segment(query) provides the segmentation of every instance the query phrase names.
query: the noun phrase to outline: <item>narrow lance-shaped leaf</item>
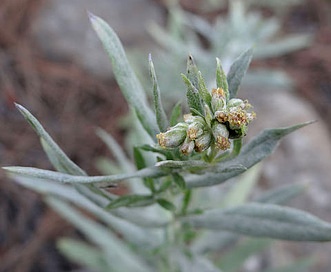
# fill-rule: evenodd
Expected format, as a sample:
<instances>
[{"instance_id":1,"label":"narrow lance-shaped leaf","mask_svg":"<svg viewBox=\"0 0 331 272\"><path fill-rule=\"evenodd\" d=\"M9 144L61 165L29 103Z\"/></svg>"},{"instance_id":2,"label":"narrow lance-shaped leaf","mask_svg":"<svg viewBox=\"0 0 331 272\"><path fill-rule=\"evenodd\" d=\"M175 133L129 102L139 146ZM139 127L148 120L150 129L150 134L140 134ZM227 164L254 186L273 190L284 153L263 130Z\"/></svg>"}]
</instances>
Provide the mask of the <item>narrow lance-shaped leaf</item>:
<instances>
[{"instance_id":1,"label":"narrow lance-shaped leaf","mask_svg":"<svg viewBox=\"0 0 331 272\"><path fill-rule=\"evenodd\" d=\"M293 184L288 184L272 190L270 190L257 197L258 198L252 201L256 202L274 204L281 204L286 202L290 200L303 193L308 186L306 184L300 183L291 183Z\"/></svg>"},{"instance_id":2,"label":"narrow lance-shaped leaf","mask_svg":"<svg viewBox=\"0 0 331 272\"><path fill-rule=\"evenodd\" d=\"M181 118L182 113L181 106L181 102L178 102L173 108L171 112L170 119L170 126L175 126L179 121L180 116Z\"/></svg>"},{"instance_id":3,"label":"narrow lance-shaped leaf","mask_svg":"<svg viewBox=\"0 0 331 272\"><path fill-rule=\"evenodd\" d=\"M245 261L250 257L256 254L260 253L270 245L272 241L269 239L254 239L250 238L252 239L247 239L243 242L238 245L230 251L226 252L217 262L219 267L224 271L229 272L234 272L239 271Z\"/></svg>"},{"instance_id":4,"label":"narrow lance-shaped leaf","mask_svg":"<svg viewBox=\"0 0 331 272\"><path fill-rule=\"evenodd\" d=\"M98 128L96 132L97 135L101 138L113 155L118 163L121 167L121 169L125 170L127 172L132 172L136 169L132 163L126 155L124 151L114 138L108 133L104 130L100 128Z\"/></svg>"},{"instance_id":5,"label":"narrow lance-shaped leaf","mask_svg":"<svg viewBox=\"0 0 331 272\"><path fill-rule=\"evenodd\" d=\"M193 171L197 171L201 170L202 171L206 170L211 167L211 165L205 162L196 160L188 161L180 161L168 160L164 160L166 161L161 161L156 163L155 166L162 168L160 169L171 170L176 170Z\"/></svg>"},{"instance_id":6,"label":"narrow lance-shaped leaf","mask_svg":"<svg viewBox=\"0 0 331 272\"><path fill-rule=\"evenodd\" d=\"M112 271L152 271L143 260L130 249L126 244L113 234L106 227L87 218L81 214L78 210L59 199L52 197L47 197L46 202L57 212L76 227L91 241L102 248L106 258L107 264Z\"/></svg>"},{"instance_id":7,"label":"narrow lance-shaped leaf","mask_svg":"<svg viewBox=\"0 0 331 272\"><path fill-rule=\"evenodd\" d=\"M44 170L30 167L24 167L14 166L12 167L3 167L3 169L13 175L31 177L49 180L57 182L65 183L84 184L95 184L101 187L108 187L114 184L122 181L128 179L139 177L143 178L148 177L159 177L167 175L167 173L158 167L151 167L140 170L133 173L129 173L113 175L105 176L77 176L48 170Z\"/></svg>"},{"instance_id":8,"label":"narrow lance-shaped leaf","mask_svg":"<svg viewBox=\"0 0 331 272\"><path fill-rule=\"evenodd\" d=\"M306 212L291 208L269 204L249 203L244 205L233 208L222 210L216 210L208 211L201 215L194 215L184 218L183 221L195 227L203 228L213 230L223 230L256 237L266 237L285 240L304 241L331 241L331 224L320 219Z\"/></svg>"},{"instance_id":9,"label":"narrow lance-shaped leaf","mask_svg":"<svg viewBox=\"0 0 331 272\"><path fill-rule=\"evenodd\" d=\"M254 187L254 186L257 182L260 175L261 169L261 165L257 164L241 175L240 179L235 183L227 193L223 200L221 201L221 205L223 208L227 208L237 206L246 202Z\"/></svg>"},{"instance_id":10,"label":"narrow lance-shaped leaf","mask_svg":"<svg viewBox=\"0 0 331 272\"><path fill-rule=\"evenodd\" d=\"M94 29L101 41L112 62L113 72L123 94L129 105L133 107L142 123L143 127L150 135L154 139L158 131L158 129L153 112L148 106L146 100L146 96L140 83L130 65L128 61L122 45L118 37L111 27L102 19L92 14L89 14L92 25Z\"/></svg>"},{"instance_id":11,"label":"narrow lance-shaped leaf","mask_svg":"<svg viewBox=\"0 0 331 272\"><path fill-rule=\"evenodd\" d=\"M281 139L285 136L298 129L307 125L311 124L313 122L308 122L289 127L276 129L268 129L264 131L258 135L256 137L243 147L241 152L235 159L225 162L220 163L214 166L214 169L210 169L209 173L204 175L196 176L192 176L186 179L187 185L188 188L197 187L210 186L222 183L231 178L240 174L260 161L271 154L274 150ZM238 167L240 164L242 168ZM228 171L225 170L228 168Z\"/></svg>"},{"instance_id":12,"label":"narrow lance-shaped leaf","mask_svg":"<svg viewBox=\"0 0 331 272\"><path fill-rule=\"evenodd\" d=\"M172 176L174 182L181 190L185 190L186 188L186 184L184 179L181 175L177 173L173 173Z\"/></svg>"},{"instance_id":13,"label":"narrow lance-shaped leaf","mask_svg":"<svg viewBox=\"0 0 331 272\"><path fill-rule=\"evenodd\" d=\"M139 147L134 147L133 154L135 163L138 170L148 167L146 163L145 159ZM150 192L155 192L154 180L151 178L144 178L144 185L152 191Z\"/></svg>"},{"instance_id":14,"label":"narrow lance-shaped leaf","mask_svg":"<svg viewBox=\"0 0 331 272\"><path fill-rule=\"evenodd\" d=\"M186 75L189 80L196 89L198 90L199 86L198 81L198 69L196 65L192 56L193 55L189 55L187 61L187 73Z\"/></svg>"},{"instance_id":15,"label":"narrow lance-shaped leaf","mask_svg":"<svg viewBox=\"0 0 331 272\"><path fill-rule=\"evenodd\" d=\"M106 257L101 250L84 242L83 242L69 238L61 238L57 243L57 247L61 253L73 262L78 263L95 271L107 271L107 262L105 259Z\"/></svg>"},{"instance_id":16,"label":"narrow lance-shaped leaf","mask_svg":"<svg viewBox=\"0 0 331 272\"><path fill-rule=\"evenodd\" d=\"M83 170L72 161L68 157L63 151L55 142L51 137L46 131L37 119L25 108L19 104L15 104L16 107L33 128L37 134L41 139L41 143L51 162L56 169L63 172L76 175L86 175L85 171Z\"/></svg>"},{"instance_id":17,"label":"narrow lance-shaped leaf","mask_svg":"<svg viewBox=\"0 0 331 272\"><path fill-rule=\"evenodd\" d=\"M211 95L207 88L206 84L201 72L199 70L198 72L198 85L199 83L198 89L200 93L203 98L203 99L210 108L211 106Z\"/></svg>"},{"instance_id":18,"label":"narrow lance-shaped leaf","mask_svg":"<svg viewBox=\"0 0 331 272\"><path fill-rule=\"evenodd\" d=\"M156 118L159 129L161 132L166 130L168 128L169 124L167 117L162 104L160 91L159 86L157 80L156 74L152 60L151 53L149 56L149 62L150 74L152 79L153 85L153 91L154 103Z\"/></svg>"},{"instance_id":19,"label":"narrow lance-shaped leaf","mask_svg":"<svg viewBox=\"0 0 331 272\"><path fill-rule=\"evenodd\" d=\"M236 97L239 87L245 74L252 59L253 51L252 49L249 49L238 57L231 66L229 72L227 76L227 80L229 87L229 91L230 99Z\"/></svg>"},{"instance_id":20,"label":"narrow lance-shaped leaf","mask_svg":"<svg viewBox=\"0 0 331 272\"><path fill-rule=\"evenodd\" d=\"M162 207L167 210L171 211L175 211L176 210L176 206L171 202L165 199L161 198L159 198L158 200L157 198L157 203Z\"/></svg>"},{"instance_id":21,"label":"narrow lance-shaped leaf","mask_svg":"<svg viewBox=\"0 0 331 272\"><path fill-rule=\"evenodd\" d=\"M182 79L183 77L184 82L187 86L187 91L186 96L187 94L187 100L189 107L194 115L198 114L199 115L204 116L204 109L201 97L200 96L199 92L195 86L192 83L186 76L182 74Z\"/></svg>"},{"instance_id":22,"label":"narrow lance-shaped leaf","mask_svg":"<svg viewBox=\"0 0 331 272\"><path fill-rule=\"evenodd\" d=\"M218 251L225 248L228 245L233 244L239 239L240 235L230 232L209 231L203 235L196 239L192 245L192 251L199 253L204 253L214 251ZM258 202L272 204L284 204L289 201L303 192L305 186L301 184L289 184L275 189L263 194L257 198L254 202Z\"/></svg>"},{"instance_id":23,"label":"narrow lance-shaped leaf","mask_svg":"<svg viewBox=\"0 0 331 272\"><path fill-rule=\"evenodd\" d=\"M46 131L37 119L26 109L22 105L16 104L17 109L21 112L24 117L30 124L40 138L42 146L50 161L56 170L62 173L79 176L86 176L85 170L83 170L70 159ZM101 196L106 194L100 190L92 185L88 185L89 189L80 184L76 184L75 187L78 191L90 199L94 200L98 196L90 191L92 190Z\"/></svg>"},{"instance_id":24,"label":"narrow lance-shaped leaf","mask_svg":"<svg viewBox=\"0 0 331 272\"><path fill-rule=\"evenodd\" d=\"M22 177L16 177L15 181L21 185L44 195L52 195L71 203L96 216L101 221L110 226L122 236L124 240L139 246L143 245L150 248L159 245L162 239L160 238L159 234L149 230L147 231L145 227L139 227L136 223L130 223L130 215L126 215L126 211L130 211L129 209L125 210L121 209L113 210L109 212L103 208L108 204L109 200L102 198L100 198L98 202L94 201L95 202L90 201L71 186L70 186L41 179ZM150 221L148 217L147 217L140 213L140 218L144 223L145 225L150 224L150 227L160 227L160 222L159 224L153 220ZM89 189L85 186L81 184L81 188ZM97 198L99 195L94 194Z\"/></svg>"},{"instance_id":25,"label":"narrow lance-shaped leaf","mask_svg":"<svg viewBox=\"0 0 331 272\"><path fill-rule=\"evenodd\" d=\"M226 96L226 99L229 100L229 90L227 78L222 67L221 62L219 58L216 58L217 65L216 72L216 83L218 88L222 88Z\"/></svg>"},{"instance_id":26,"label":"narrow lance-shaped leaf","mask_svg":"<svg viewBox=\"0 0 331 272\"><path fill-rule=\"evenodd\" d=\"M196 65L192 56L193 55L189 55L188 57L187 64L187 77L192 84L198 91L200 95L201 98L207 103L209 103L211 99L211 96L207 89L203 78L201 73Z\"/></svg>"},{"instance_id":27,"label":"narrow lance-shaped leaf","mask_svg":"<svg viewBox=\"0 0 331 272\"><path fill-rule=\"evenodd\" d=\"M138 207L150 205L154 203L155 201L151 195L125 195L120 197L115 200L111 201L106 207L106 209L113 209L126 206L127 207Z\"/></svg>"}]
</instances>

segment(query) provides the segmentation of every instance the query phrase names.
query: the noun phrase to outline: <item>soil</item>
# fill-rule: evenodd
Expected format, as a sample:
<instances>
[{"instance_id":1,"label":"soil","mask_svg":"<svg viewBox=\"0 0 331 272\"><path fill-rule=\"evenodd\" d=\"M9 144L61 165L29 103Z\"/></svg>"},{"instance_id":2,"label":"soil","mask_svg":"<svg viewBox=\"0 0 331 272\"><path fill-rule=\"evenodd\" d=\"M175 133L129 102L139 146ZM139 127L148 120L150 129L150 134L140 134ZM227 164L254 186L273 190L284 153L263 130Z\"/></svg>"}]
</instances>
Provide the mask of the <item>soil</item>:
<instances>
[{"instance_id":1,"label":"soil","mask_svg":"<svg viewBox=\"0 0 331 272\"><path fill-rule=\"evenodd\" d=\"M116 83L112 80L101 80L88 74L70 60L52 60L41 54L31 35L31 25L36 14L43 4L43 0L1 0L0 5L0 161L1 166L8 165L18 165L40 167L46 169L52 169L40 146L38 138L15 108L14 102L22 104L27 108L44 124L48 131L71 158L90 174L98 174L92 159L102 155L110 156L102 142L95 135L95 127L101 127L111 133L122 143L125 132L118 122L119 117L124 115L128 109ZM75 268L74 264L68 262L57 252L55 244L56 239L63 236L78 236L77 232L62 219L43 204L40 196L15 184L0 172L0 247L1 271L15 271L19 272L30 271L69 271ZM283 68L295 79L297 93L308 100L317 110L331 131L331 56L330 52L331 36L330 12L331 8L330 1L312 0L298 7L290 9L284 17L284 28L288 32L312 32L317 33L314 42L310 48L279 58L262 63L261 65ZM185 8L199 14L195 4L200 1L182 1ZM215 12L201 15L208 17L215 16ZM164 1L156 1L161 7Z\"/></svg>"}]
</instances>

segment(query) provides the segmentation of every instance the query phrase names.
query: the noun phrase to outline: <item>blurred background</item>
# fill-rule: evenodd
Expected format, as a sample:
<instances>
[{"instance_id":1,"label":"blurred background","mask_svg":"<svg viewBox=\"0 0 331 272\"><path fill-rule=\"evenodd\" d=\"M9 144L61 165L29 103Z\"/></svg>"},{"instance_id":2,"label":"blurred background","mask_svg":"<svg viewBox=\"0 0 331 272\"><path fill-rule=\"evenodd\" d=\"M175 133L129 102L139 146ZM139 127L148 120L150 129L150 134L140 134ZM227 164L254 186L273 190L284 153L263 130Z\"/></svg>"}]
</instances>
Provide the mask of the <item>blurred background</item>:
<instances>
[{"instance_id":1,"label":"blurred background","mask_svg":"<svg viewBox=\"0 0 331 272\"><path fill-rule=\"evenodd\" d=\"M15 108L13 102L21 103L33 113L70 157L91 175L101 174L102 170L97 158L111 156L95 134L95 128L101 127L111 133L123 145L127 145L130 123L127 119L128 108L112 76L111 67L97 38L90 27L86 11L88 10L105 19L117 32L125 47L132 63L148 92L152 88L148 78L147 55L151 51L166 105L170 108L176 101L184 99L185 89L178 74L185 71L185 60L188 54L192 53L208 82L214 81L215 57L220 57L226 69L241 52L254 45L255 56L239 95L250 100L255 107L258 117L249 133L248 138L265 128L291 125L303 121L318 120L318 122L286 138L272 157L265 162L257 191L293 182L306 182L310 184L307 194L295 201L291 205L311 212L331 222L331 4L329 0L256 1L186 0L176 1L154 0L0 0L0 166L14 165L31 166L47 169L51 167L39 144L39 139ZM31 191L24 189L7 178L0 171L0 271L85 271L65 258L56 250L56 238L63 236L81 237L78 232L43 204L41 197ZM276 242L270 251L262 253L261 264L285 263L307 256L315 255L317 260L312 271L331 271L331 246L327 244ZM252 262L248 262L243 271L258 271Z\"/></svg>"}]
</instances>

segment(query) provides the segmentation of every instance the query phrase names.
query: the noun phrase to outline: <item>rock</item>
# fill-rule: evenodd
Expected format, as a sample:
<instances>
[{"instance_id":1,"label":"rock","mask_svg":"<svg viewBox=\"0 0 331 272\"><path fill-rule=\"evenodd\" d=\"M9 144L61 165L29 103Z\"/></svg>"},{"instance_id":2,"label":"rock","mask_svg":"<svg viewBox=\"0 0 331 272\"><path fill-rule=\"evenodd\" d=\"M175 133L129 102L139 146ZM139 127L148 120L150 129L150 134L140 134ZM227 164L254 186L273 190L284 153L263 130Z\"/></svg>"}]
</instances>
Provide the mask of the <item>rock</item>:
<instances>
[{"instance_id":1,"label":"rock","mask_svg":"<svg viewBox=\"0 0 331 272\"><path fill-rule=\"evenodd\" d=\"M110 24L117 33L125 46L133 45L137 48L150 47L145 45L152 41L146 30L146 25L151 21L160 21L161 16L160 11L153 1L147 0L97 0L93 1L85 0L49 0L42 9L38 18L34 21L33 30L33 34L40 48L51 58L59 60L73 61L82 66L92 73L102 77L109 77L111 73L111 66L106 54L90 25L86 11L89 11L101 17Z\"/></svg>"}]
</instances>

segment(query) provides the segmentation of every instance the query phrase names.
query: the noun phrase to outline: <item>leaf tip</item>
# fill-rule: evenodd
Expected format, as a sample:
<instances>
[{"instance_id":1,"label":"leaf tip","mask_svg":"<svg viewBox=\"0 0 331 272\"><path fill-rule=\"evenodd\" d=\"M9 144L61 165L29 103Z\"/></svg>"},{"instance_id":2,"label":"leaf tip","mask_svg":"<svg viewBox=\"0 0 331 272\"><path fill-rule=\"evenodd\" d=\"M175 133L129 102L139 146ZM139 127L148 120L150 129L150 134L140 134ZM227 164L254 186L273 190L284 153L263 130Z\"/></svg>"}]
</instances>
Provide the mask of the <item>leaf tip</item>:
<instances>
[{"instance_id":1,"label":"leaf tip","mask_svg":"<svg viewBox=\"0 0 331 272\"><path fill-rule=\"evenodd\" d=\"M15 102L14 103L15 107L19 110L25 108L23 106Z\"/></svg>"},{"instance_id":2,"label":"leaf tip","mask_svg":"<svg viewBox=\"0 0 331 272\"><path fill-rule=\"evenodd\" d=\"M17 110L24 116L26 116L28 111L26 108L19 104L15 102L14 103L14 104Z\"/></svg>"},{"instance_id":3,"label":"leaf tip","mask_svg":"<svg viewBox=\"0 0 331 272\"><path fill-rule=\"evenodd\" d=\"M87 9L87 14L91 22L93 23L93 20L94 22L97 18L97 16L93 14L93 13L88 10Z\"/></svg>"}]
</instances>

